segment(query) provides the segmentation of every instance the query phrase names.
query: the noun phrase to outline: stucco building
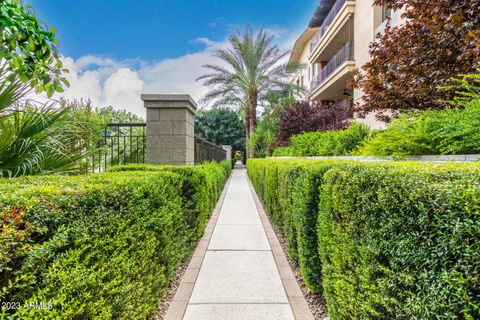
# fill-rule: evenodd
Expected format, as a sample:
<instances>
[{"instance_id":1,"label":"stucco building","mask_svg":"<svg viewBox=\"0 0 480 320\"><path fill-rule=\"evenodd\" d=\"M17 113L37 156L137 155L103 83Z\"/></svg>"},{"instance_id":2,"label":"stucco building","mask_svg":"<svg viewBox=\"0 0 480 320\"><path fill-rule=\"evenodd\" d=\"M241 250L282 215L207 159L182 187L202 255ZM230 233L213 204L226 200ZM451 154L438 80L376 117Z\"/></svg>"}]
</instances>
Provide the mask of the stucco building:
<instances>
[{"instance_id":1,"label":"stucco building","mask_svg":"<svg viewBox=\"0 0 480 320\"><path fill-rule=\"evenodd\" d=\"M326 104L331 103L346 107L356 102L361 102L363 91L349 89L346 84L352 77L352 71L362 66L369 61L369 45L374 40L377 33L383 32L389 16L393 25L401 24L401 12L392 11L384 6L374 6L372 0L320 0L318 5L306 29L296 41L290 57L290 64L298 66L293 75L293 81L305 89L308 99ZM355 121L367 123L373 128L383 127L383 123L377 121L373 114L369 114L365 119L355 118Z\"/></svg>"}]
</instances>

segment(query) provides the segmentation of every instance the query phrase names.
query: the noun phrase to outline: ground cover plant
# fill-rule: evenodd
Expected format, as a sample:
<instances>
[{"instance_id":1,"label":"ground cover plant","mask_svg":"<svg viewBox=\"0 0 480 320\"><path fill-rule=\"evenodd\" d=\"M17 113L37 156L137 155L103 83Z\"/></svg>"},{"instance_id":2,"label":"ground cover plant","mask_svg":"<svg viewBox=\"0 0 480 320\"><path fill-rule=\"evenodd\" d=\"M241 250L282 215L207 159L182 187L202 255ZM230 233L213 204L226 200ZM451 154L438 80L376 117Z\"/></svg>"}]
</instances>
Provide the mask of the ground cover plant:
<instances>
[{"instance_id":1,"label":"ground cover plant","mask_svg":"<svg viewBox=\"0 0 480 320\"><path fill-rule=\"evenodd\" d=\"M476 319L480 317L479 289L480 279L480 249L478 245L480 227L477 222L480 205L480 164L434 164L414 162L376 163L330 160L284 159L251 159L247 165L248 174L268 213L283 232L290 257L299 264L300 272L311 291L323 292L330 317L335 319Z\"/></svg>"},{"instance_id":2,"label":"ground cover plant","mask_svg":"<svg viewBox=\"0 0 480 320\"><path fill-rule=\"evenodd\" d=\"M111 169L111 172L78 176L29 176L13 179L0 179L0 210L3 222L0 262L0 300L14 302L11 309L2 308L2 317L22 319L43 319L68 318L83 319L102 318L143 319L152 316L167 286L169 279L179 265L191 251L200 236L231 169L231 163L226 161L221 164L209 163L191 167L137 165ZM34 303L45 302L45 308L24 308L24 303Z\"/></svg>"}]
</instances>

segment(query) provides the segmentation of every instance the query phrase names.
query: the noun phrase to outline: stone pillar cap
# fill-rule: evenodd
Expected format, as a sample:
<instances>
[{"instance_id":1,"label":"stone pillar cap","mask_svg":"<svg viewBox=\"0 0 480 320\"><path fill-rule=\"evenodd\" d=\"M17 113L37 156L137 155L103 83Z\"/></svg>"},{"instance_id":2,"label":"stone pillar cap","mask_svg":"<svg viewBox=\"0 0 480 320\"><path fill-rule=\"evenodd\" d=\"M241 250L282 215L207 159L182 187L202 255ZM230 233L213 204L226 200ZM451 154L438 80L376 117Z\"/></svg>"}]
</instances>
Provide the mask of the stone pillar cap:
<instances>
[{"instance_id":1,"label":"stone pillar cap","mask_svg":"<svg viewBox=\"0 0 480 320\"><path fill-rule=\"evenodd\" d=\"M198 108L197 104L189 94L141 94L141 100L146 101L172 102L188 102L191 108L189 108L194 114ZM146 108L181 108L181 106L169 105L165 105L159 104L157 105L150 105Z\"/></svg>"}]
</instances>

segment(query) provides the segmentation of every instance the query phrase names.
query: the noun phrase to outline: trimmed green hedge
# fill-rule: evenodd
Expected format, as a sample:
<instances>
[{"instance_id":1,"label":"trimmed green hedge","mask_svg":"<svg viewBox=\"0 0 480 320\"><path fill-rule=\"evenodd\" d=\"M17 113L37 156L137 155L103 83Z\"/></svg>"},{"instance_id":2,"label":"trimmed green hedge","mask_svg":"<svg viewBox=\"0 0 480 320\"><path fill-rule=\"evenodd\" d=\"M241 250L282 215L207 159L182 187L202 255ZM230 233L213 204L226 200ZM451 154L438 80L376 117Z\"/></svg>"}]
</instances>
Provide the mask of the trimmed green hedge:
<instances>
[{"instance_id":1,"label":"trimmed green hedge","mask_svg":"<svg viewBox=\"0 0 480 320\"><path fill-rule=\"evenodd\" d=\"M480 164L368 163L332 160L256 159L248 162L248 173L269 214L280 227L285 236L290 256L299 264L301 274L312 291L323 291L330 317L336 319L480 319Z\"/></svg>"},{"instance_id":2,"label":"trimmed green hedge","mask_svg":"<svg viewBox=\"0 0 480 320\"><path fill-rule=\"evenodd\" d=\"M20 319L57 318L80 319L143 319L152 316L166 290L169 280L179 265L193 249L219 196L231 169L230 161L220 164L210 163L192 167L158 166L133 166L113 168L112 172L72 177L47 176L0 180L0 210L3 220L0 266L0 301L20 302L22 306L25 302L50 303L54 307L50 310L21 308L17 310L2 309L2 317L9 316Z\"/></svg>"}]
</instances>

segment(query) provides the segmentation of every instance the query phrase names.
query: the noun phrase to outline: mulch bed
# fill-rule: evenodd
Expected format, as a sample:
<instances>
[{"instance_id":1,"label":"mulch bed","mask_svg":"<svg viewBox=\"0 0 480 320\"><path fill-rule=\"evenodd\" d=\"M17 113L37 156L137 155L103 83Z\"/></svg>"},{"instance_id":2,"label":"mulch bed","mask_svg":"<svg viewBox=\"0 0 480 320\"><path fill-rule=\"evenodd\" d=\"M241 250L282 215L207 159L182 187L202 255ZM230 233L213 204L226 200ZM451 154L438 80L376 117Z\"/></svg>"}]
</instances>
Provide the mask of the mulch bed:
<instances>
[{"instance_id":1,"label":"mulch bed","mask_svg":"<svg viewBox=\"0 0 480 320\"><path fill-rule=\"evenodd\" d=\"M313 293L309 291L304 282L300 274L298 265L293 261L290 258L287 253L287 250L283 236L280 230L276 224L272 221L271 217L267 215L271 225L278 239L288 261L299 285L314 317L316 320L328 319L327 311L325 301L321 293Z\"/></svg>"},{"instance_id":2,"label":"mulch bed","mask_svg":"<svg viewBox=\"0 0 480 320\"><path fill-rule=\"evenodd\" d=\"M191 259L193 255L193 250L192 254L178 267L167 288L167 292L163 297L160 304L155 313L152 320L162 320L165 315L172 300L175 294L183 276L187 269Z\"/></svg>"}]
</instances>

